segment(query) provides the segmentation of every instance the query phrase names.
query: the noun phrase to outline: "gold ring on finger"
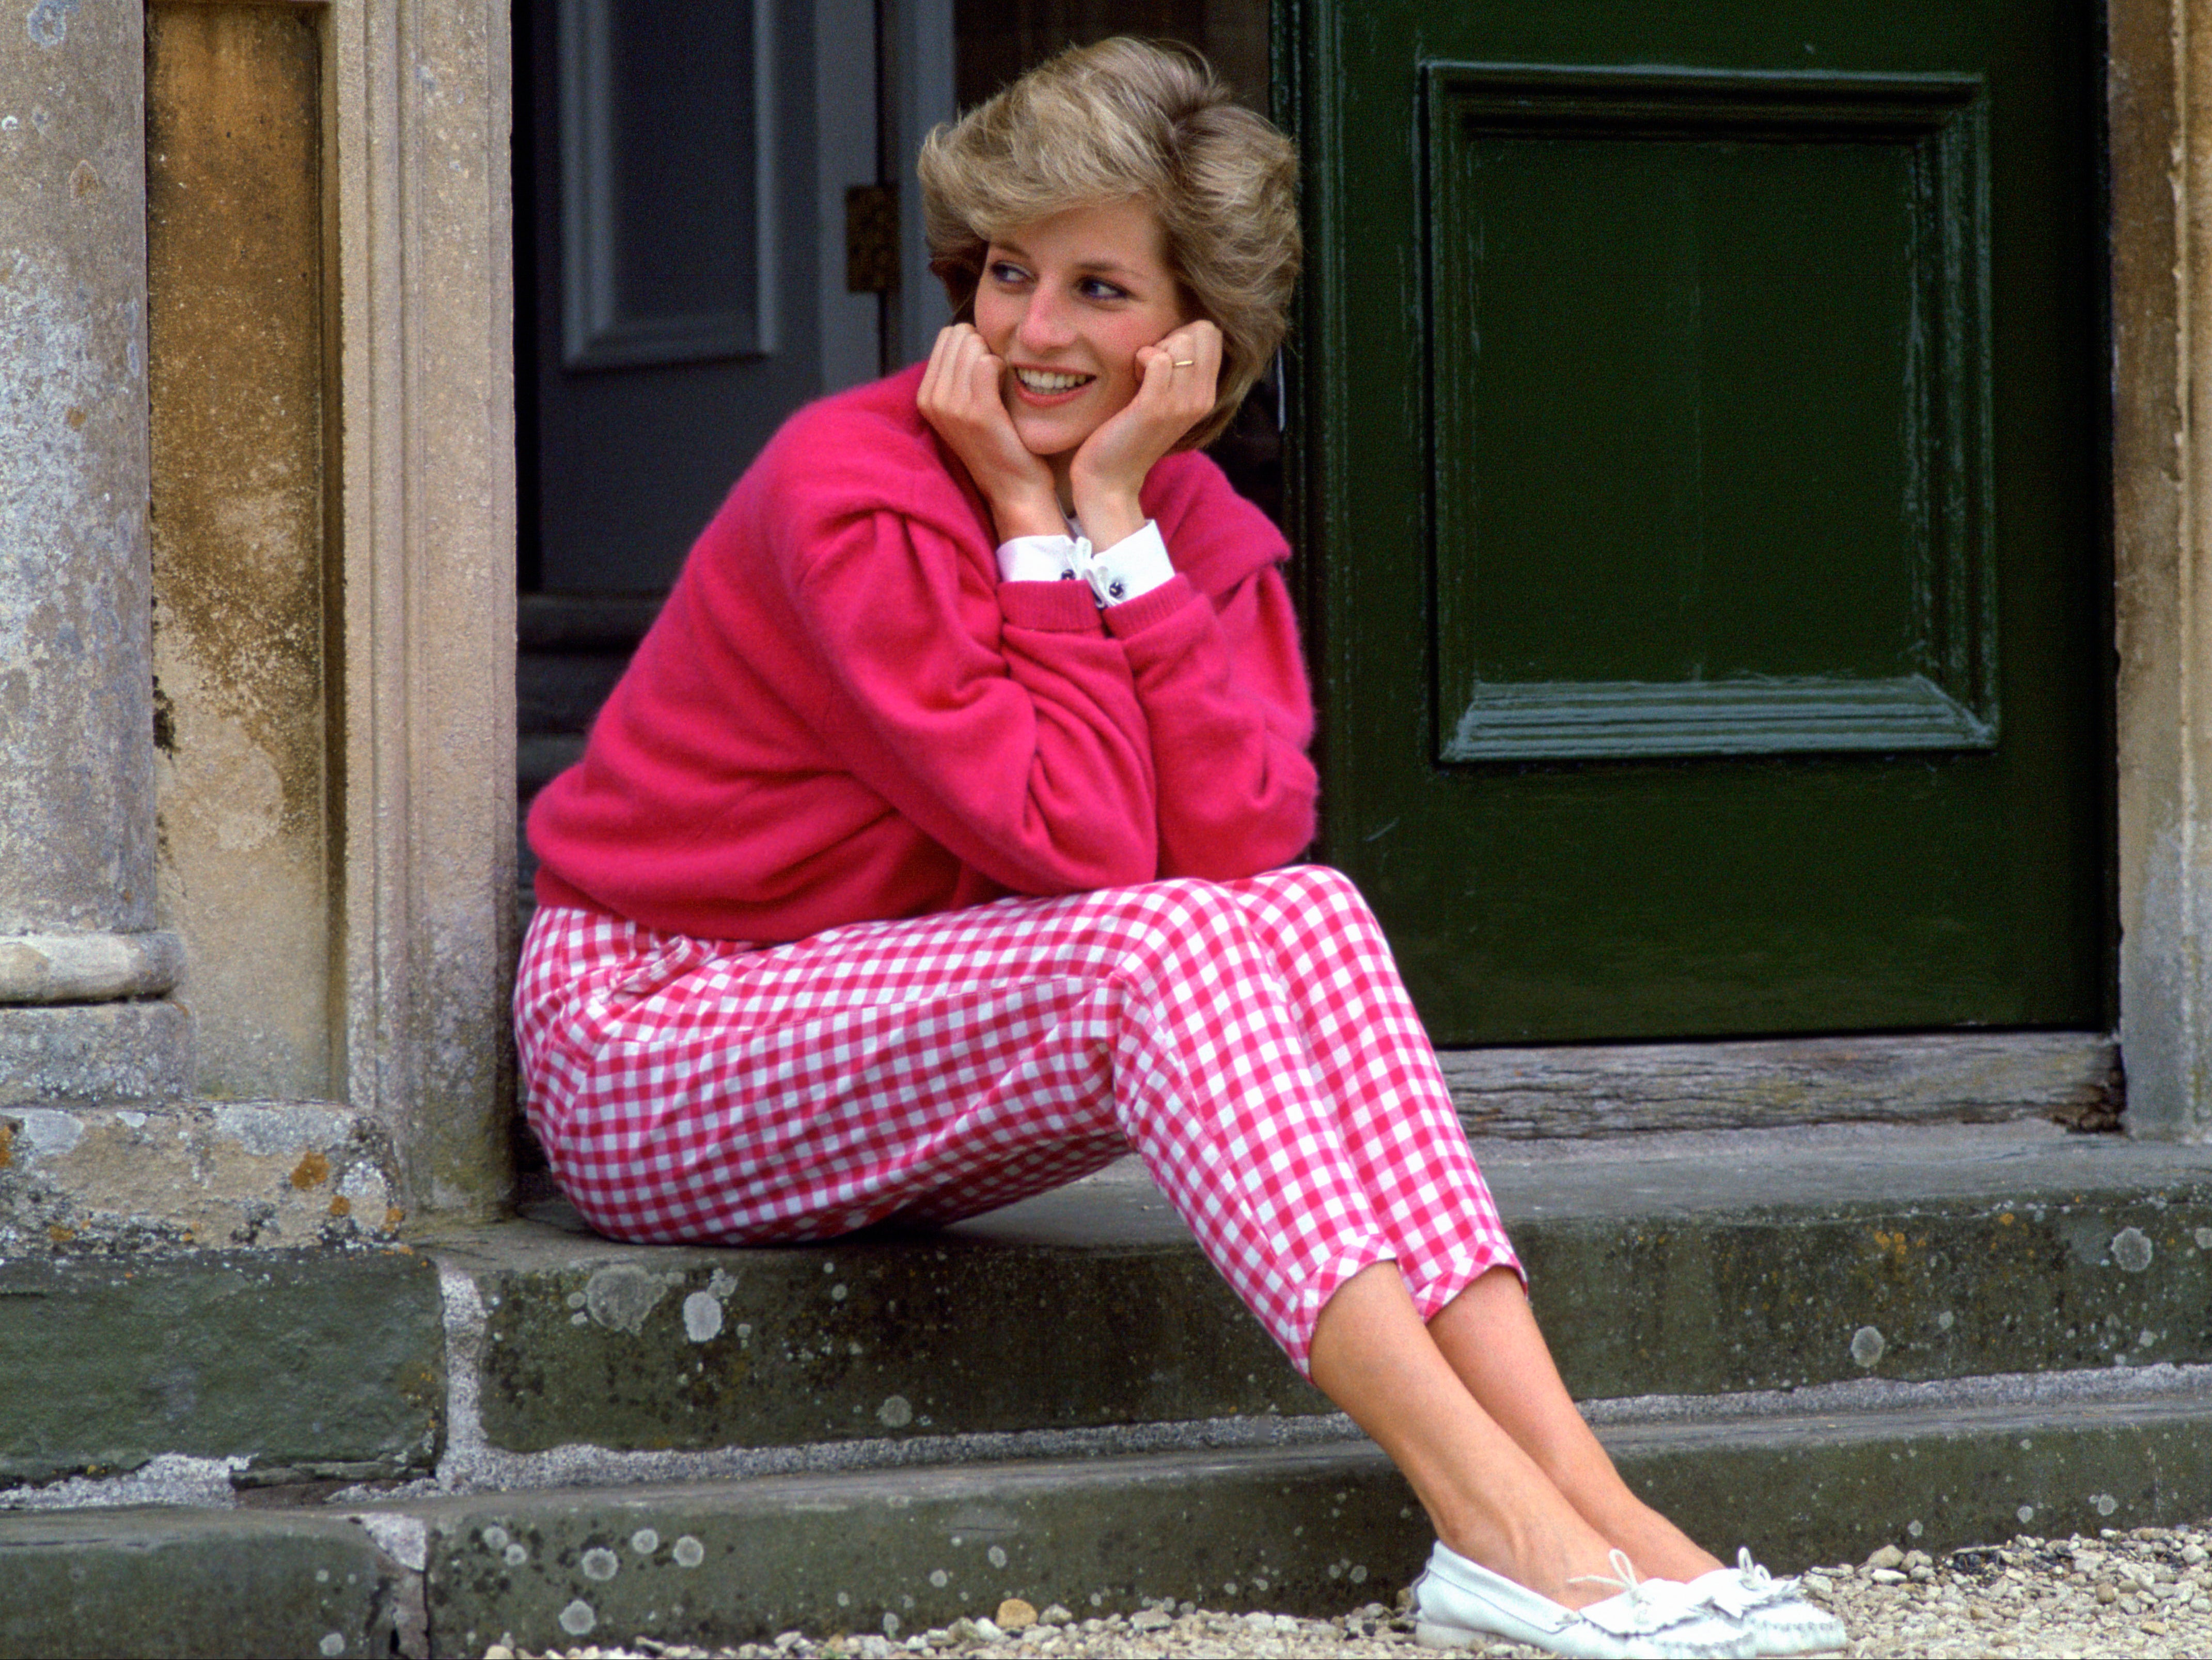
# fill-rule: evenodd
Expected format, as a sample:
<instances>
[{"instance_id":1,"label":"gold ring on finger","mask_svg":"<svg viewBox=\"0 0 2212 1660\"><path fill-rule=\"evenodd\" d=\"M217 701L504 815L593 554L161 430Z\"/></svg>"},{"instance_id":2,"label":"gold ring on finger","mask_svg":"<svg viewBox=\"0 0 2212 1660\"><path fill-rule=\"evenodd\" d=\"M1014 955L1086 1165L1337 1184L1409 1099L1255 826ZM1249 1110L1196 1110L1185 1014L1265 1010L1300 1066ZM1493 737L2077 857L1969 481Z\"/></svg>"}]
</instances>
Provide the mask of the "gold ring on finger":
<instances>
[{"instance_id":1,"label":"gold ring on finger","mask_svg":"<svg viewBox=\"0 0 2212 1660\"><path fill-rule=\"evenodd\" d=\"M1171 367L1192 367L1195 360L1171 360Z\"/></svg>"}]
</instances>

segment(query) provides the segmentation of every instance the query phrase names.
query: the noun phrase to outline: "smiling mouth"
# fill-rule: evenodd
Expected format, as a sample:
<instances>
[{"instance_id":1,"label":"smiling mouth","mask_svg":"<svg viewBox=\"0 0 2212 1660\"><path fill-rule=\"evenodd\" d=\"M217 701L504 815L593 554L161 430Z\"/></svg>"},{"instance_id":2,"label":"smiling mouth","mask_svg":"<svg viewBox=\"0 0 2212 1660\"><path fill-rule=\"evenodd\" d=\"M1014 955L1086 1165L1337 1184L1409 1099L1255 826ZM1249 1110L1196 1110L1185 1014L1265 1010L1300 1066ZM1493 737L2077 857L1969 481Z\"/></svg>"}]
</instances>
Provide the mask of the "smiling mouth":
<instances>
[{"instance_id":1,"label":"smiling mouth","mask_svg":"<svg viewBox=\"0 0 2212 1660\"><path fill-rule=\"evenodd\" d=\"M1034 392L1048 395L1070 391L1085 385L1097 377L1091 375L1016 367L1012 373L1023 386Z\"/></svg>"}]
</instances>

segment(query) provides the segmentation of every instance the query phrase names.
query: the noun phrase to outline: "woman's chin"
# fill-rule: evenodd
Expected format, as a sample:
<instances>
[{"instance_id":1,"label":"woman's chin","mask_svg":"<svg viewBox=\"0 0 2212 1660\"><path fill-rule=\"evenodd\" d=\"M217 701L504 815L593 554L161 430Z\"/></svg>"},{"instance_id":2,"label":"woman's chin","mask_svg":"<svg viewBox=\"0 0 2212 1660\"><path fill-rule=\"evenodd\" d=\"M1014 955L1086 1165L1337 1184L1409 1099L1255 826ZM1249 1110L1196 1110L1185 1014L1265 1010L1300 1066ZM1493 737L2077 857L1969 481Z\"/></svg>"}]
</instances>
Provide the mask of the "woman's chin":
<instances>
[{"instance_id":1,"label":"woman's chin","mask_svg":"<svg viewBox=\"0 0 2212 1660\"><path fill-rule=\"evenodd\" d=\"M1017 422L1017 435L1029 452L1054 465L1056 472L1062 471L1094 427L1075 431L1064 425L1028 425Z\"/></svg>"}]
</instances>

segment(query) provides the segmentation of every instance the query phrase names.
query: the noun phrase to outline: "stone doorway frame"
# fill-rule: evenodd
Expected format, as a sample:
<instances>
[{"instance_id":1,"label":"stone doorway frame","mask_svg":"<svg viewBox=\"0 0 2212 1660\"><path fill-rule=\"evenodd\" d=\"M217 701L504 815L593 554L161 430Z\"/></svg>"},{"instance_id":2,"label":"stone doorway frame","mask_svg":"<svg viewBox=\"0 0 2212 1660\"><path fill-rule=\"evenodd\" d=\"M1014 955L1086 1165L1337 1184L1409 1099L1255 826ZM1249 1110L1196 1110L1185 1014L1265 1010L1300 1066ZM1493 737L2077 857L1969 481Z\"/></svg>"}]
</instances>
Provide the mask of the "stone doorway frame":
<instances>
[{"instance_id":1,"label":"stone doorway frame","mask_svg":"<svg viewBox=\"0 0 2212 1660\"><path fill-rule=\"evenodd\" d=\"M509 222L504 144L511 98L505 9L482 1L331 0L340 285L348 686L349 960L353 1102L383 1117L401 1144L423 1211L477 1211L505 1190L507 965L512 951L513 436ZM2212 1124L2212 0L2109 0L2108 58L2118 986L2131 1134L2197 1142Z\"/></svg>"},{"instance_id":2,"label":"stone doorway frame","mask_svg":"<svg viewBox=\"0 0 2212 1660\"><path fill-rule=\"evenodd\" d=\"M512 92L507 7L493 0L330 0L325 9L326 255L334 279L336 408L340 416L337 561L343 580L343 791L344 1075L349 1105L378 1118L392 1133L415 1215L458 1219L495 1213L509 1188L513 1063L507 1009L514 950L514 442L509 139Z\"/></svg>"},{"instance_id":3,"label":"stone doorway frame","mask_svg":"<svg viewBox=\"0 0 2212 1660\"><path fill-rule=\"evenodd\" d=\"M2112 406L2112 440L2120 1023L2132 1134L2195 1142L2212 1132L2212 4L2206 0L2109 0L2107 89Z\"/></svg>"}]
</instances>

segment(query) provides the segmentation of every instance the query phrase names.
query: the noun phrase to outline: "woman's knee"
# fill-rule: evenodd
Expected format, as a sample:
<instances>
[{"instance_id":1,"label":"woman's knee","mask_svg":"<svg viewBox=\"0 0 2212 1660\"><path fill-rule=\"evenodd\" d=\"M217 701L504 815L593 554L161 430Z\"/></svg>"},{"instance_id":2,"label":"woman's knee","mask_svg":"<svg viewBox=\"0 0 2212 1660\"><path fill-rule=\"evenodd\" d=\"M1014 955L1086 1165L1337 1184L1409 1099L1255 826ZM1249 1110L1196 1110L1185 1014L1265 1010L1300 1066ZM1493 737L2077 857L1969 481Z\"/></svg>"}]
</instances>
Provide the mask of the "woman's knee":
<instances>
[{"instance_id":1,"label":"woman's knee","mask_svg":"<svg viewBox=\"0 0 2212 1660\"><path fill-rule=\"evenodd\" d=\"M1274 907L1305 918L1325 913L1345 916L1371 925L1372 912L1355 883L1341 871L1323 864L1298 864L1264 872L1239 885Z\"/></svg>"},{"instance_id":2,"label":"woman's knee","mask_svg":"<svg viewBox=\"0 0 2212 1660\"><path fill-rule=\"evenodd\" d=\"M1153 933L1171 942L1217 938L1224 934L1243 935L1249 922L1238 895L1226 884L1195 878L1176 878L1149 884L1136 892L1143 895L1146 918Z\"/></svg>"}]
</instances>

